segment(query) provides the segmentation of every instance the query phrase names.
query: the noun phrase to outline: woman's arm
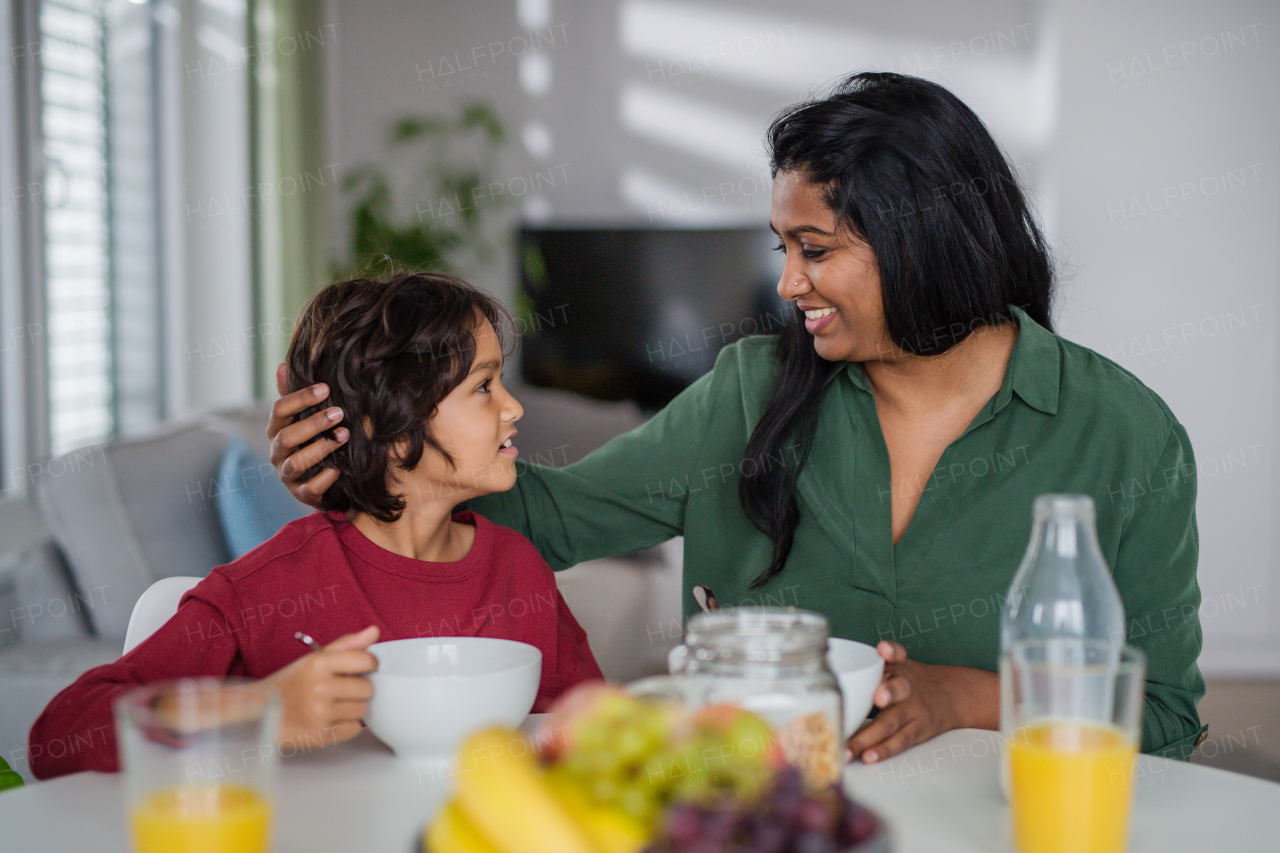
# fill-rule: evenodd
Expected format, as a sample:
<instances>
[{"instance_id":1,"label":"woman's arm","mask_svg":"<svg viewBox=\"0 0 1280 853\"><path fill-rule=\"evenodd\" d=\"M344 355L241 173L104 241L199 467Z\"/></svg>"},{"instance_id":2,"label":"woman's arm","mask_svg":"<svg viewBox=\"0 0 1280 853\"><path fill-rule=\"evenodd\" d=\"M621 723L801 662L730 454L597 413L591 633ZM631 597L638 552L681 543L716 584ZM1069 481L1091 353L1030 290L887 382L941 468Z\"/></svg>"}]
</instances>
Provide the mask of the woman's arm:
<instances>
[{"instance_id":1,"label":"woman's arm","mask_svg":"<svg viewBox=\"0 0 1280 853\"><path fill-rule=\"evenodd\" d=\"M487 495L470 502L469 507L498 524L515 529L532 541L552 569L561 569L589 559L632 552L682 534L690 479L711 435L710 420L720 401L726 401L725 418L735 411L727 402L738 390L736 359L726 357L730 347L723 350L713 371L700 378L642 426L616 438L573 465L558 469L519 463L516 485L508 492ZM315 506L336 475L330 468L306 484L297 483L296 475L325 457L342 442L322 441L298 450L299 445L333 425L323 411L295 425L292 416L325 396L306 388L277 400L267 430L272 442L272 460L285 484L299 501ZM736 401L738 419L742 419L740 399Z\"/></svg>"},{"instance_id":2,"label":"woman's arm","mask_svg":"<svg viewBox=\"0 0 1280 853\"><path fill-rule=\"evenodd\" d=\"M633 552L659 543L683 533L690 472L696 471L709 433L708 426L719 384L715 370L696 381L645 424L616 437L578 462L563 468L521 464L515 486L509 491L482 496L471 501L469 507L496 523L513 528L530 540L553 569L558 570L595 558Z\"/></svg>"},{"instance_id":3,"label":"woman's arm","mask_svg":"<svg viewBox=\"0 0 1280 853\"><path fill-rule=\"evenodd\" d=\"M1146 482L1164 487L1139 498L1122 533L1113 573L1126 613L1128 642L1142 649L1147 657L1146 703L1141 751L1187 760L1204 728L1200 723L1196 704L1205 693L1205 683L1196 663L1203 643L1199 617L1200 593L1196 577L1198 557L1198 535L1195 511L1197 489L1195 460L1187 434L1181 424L1174 424L1160 459Z\"/></svg>"}]
</instances>

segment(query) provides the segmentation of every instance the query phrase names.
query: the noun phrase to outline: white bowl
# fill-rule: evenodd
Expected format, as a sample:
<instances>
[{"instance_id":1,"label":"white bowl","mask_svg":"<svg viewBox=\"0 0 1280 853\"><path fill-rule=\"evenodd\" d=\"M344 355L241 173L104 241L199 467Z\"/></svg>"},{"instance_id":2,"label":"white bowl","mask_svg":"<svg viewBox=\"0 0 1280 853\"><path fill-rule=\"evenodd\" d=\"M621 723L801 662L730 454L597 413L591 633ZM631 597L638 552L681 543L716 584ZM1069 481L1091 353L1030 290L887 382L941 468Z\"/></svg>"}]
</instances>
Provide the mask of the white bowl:
<instances>
[{"instance_id":1,"label":"white bowl","mask_svg":"<svg viewBox=\"0 0 1280 853\"><path fill-rule=\"evenodd\" d=\"M510 640L475 637L431 637L374 643L368 650L379 660L378 670L369 676L375 691L364 720L369 729L401 758L416 761L452 760L463 740L472 732L491 725L518 726L529 713L536 698L541 676L541 651L532 645Z\"/></svg>"},{"instance_id":2,"label":"white bowl","mask_svg":"<svg viewBox=\"0 0 1280 853\"><path fill-rule=\"evenodd\" d=\"M874 693L882 678L884 661L873 646L841 638L829 638L828 643L828 662L837 679L842 693L844 712L844 739L848 738L857 730L872 708Z\"/></svg>"}]
</instances>

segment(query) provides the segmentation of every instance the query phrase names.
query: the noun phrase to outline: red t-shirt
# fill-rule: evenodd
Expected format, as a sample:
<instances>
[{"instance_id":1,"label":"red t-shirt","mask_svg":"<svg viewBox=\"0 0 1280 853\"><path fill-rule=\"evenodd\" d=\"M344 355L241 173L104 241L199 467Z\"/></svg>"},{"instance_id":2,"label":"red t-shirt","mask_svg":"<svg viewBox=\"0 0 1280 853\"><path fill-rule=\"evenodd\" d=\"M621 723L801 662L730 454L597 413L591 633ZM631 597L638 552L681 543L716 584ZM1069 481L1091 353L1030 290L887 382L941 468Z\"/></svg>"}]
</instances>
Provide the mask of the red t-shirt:
<instances>
[{"instance_id":1,"label":"red t-shirt","mask_svg":"<svg viewBox=\"0 0 1280 853\"><path fill-rule=\"evenodd\" d=\"M556 588L552 571L527 539L472 512L459 512L453 519L476 526L475 544L461 561L445 563L421 561L391 553L372 543L339 513L316 513L286 525L267 542L232 562L216 568L184 597L175 616L118 662L90 669L51 701L31 729L29 761L33 774L42 779L84 770L119 770L111 703L122 692L138 684L189 676L267 677L310 651L293 636L303 630L323 645L375 623L381 641L428 636L484 636L524 641L542 650L542 678L533 711L541 711L564 690L581 681L602 678L584 633Z\"/></svg>"}]
</instances>

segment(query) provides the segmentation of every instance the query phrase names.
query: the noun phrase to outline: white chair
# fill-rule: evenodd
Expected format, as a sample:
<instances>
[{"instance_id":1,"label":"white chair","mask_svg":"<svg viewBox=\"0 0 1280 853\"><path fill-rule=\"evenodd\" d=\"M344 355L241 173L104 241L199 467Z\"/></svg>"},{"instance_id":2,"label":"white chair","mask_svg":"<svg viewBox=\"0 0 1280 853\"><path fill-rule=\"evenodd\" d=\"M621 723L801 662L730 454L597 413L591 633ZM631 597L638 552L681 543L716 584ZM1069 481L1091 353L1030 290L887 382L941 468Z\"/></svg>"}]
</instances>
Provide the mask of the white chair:
<instances>
[{"instance_id":1,"label":"white chair","mask_svg":"<svg viewBox=\"0 0 1280 853\"><path fill-rule=\"evenodd\" d=\"M176 614L182 596L201 581L200 577L174 576L159 580L146 589L135 604L128 625L122 654L127 654Z\"/></svg>"}]
</instances>

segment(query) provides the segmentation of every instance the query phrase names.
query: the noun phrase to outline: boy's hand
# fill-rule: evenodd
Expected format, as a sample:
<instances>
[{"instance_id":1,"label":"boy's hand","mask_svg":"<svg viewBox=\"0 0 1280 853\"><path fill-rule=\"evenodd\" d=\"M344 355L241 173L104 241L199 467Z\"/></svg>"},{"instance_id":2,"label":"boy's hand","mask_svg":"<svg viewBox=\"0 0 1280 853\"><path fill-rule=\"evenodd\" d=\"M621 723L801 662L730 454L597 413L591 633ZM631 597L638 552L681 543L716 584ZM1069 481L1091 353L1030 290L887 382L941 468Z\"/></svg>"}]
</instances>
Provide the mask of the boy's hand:
<instances>
[{"instance_id":1,"label":"boy's hand","mask_svg":"<svg viewBox=\"0 0 1280 853\"><path fill-rule=\"evenodd\" d=\"M323 409L300 422L293 423L296 414L323 401L328 395L328 388L321 383L287 395L285 364L277 367L277 387L281 397L273 406L267 429L267 436L271 443L271 461L282 481L296 500L319 509L321 497L337 478L337 469L327 468L305 483L298 483L297 477L319 462L344 443L349 435L345 427L335 430L336 440L324 438L299 450L300 445L329 429L343 417L342 409L334 407Z\"/></svg>"},{"instance_id":2,"label":"boy's hand","mask_svg":"<svg viewBox=\"0 0 1280 853\"><path fill-rule=\"evenodd\" d=\"M361 731L361 718L367 713L368 701L373 694L373 685L365 675L378 669L378 660L366 650L379 636L378 626L372 625L359 632L342 636L319 651L308 654L265 679L279 688L283 694L283 716L280 739L298 744L307 742L336 743L352 738Z\"/></svg>"}]
</instances>

